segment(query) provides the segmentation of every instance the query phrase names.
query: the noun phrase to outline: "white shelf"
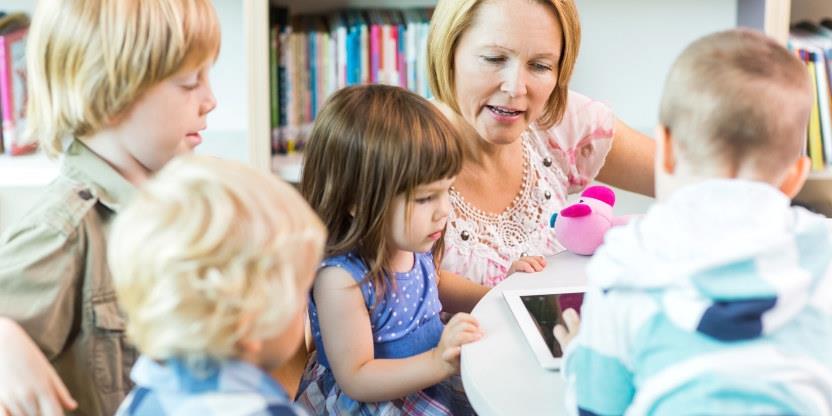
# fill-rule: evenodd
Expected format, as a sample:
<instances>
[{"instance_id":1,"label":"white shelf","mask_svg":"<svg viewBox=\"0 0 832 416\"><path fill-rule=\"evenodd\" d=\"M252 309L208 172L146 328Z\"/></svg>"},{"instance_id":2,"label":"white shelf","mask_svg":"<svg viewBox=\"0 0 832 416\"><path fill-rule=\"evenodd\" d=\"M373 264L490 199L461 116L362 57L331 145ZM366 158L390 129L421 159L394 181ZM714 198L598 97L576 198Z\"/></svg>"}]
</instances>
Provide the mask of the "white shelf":
<instances>
[{"instance_id":1,"label":"white shelf","mask_svg":"<svg viewBox=\"0 0 832 416\"><path fill-rule=\"evenodd\" d=\"M57 161L52 160L42 153L32 154L12 157L7 155L0 155L0 188L4 188L41 187L46 185L54 179L58 173L58 165Z\"/></svg>"},{"instance_id":2,"label":"white shelf","mask_svg":"<svg viewBox=\"0 0 832 416\"><path fill-rule=\"evenodd\" d=\"M298 184L300 181L302 173L302 155L296 153L289 155L276 155L272 157L272 162L271 166L272 170L277 176L286 181L293 184Z\"/></svg>"}]
</instances>

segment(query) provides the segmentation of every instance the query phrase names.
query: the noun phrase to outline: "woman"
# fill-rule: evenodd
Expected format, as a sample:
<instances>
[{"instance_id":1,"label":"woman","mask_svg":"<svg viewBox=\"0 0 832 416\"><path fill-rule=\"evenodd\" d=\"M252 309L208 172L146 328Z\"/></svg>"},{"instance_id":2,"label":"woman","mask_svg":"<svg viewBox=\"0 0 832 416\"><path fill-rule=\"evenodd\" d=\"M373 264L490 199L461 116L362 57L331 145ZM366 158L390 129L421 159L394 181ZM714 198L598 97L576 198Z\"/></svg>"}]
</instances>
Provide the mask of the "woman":
<instances>
[{"instance_id":1,"label":"woman","mask_svg":"<svg viewBox=\"0 0 832 416\"><path fill-rule=\"evenodd\" d=\"M579 191L595 178L626 190L652 195L654 142L617 120L608 107L569 90L568 85L577 56L580 42L580 27L574 0L440 0L432 18L428 42L428 72L436 104L468 140L466 160L451 192L452 210L445 236L445 252L441 267L487 286L494 286L515 271L534 272L546 266L543 256L554 255L560 248L548 223L549 216L564 206L568 193Z\"/></svg>"}]
</instances>

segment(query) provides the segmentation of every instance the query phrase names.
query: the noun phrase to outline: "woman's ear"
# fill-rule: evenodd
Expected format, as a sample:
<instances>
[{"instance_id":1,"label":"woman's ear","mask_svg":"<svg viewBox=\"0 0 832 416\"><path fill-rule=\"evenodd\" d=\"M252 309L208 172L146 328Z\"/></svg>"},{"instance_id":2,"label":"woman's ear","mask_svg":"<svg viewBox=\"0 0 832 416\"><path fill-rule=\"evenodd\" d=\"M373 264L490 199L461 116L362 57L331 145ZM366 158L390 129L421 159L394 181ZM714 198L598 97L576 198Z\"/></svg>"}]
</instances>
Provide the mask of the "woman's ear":
<instances>
[{"instance_id":1,"label":"woman's ear","mask_svg":"<svg viewBox=\"0 0 832 416\"><path fill-rule=\"evenodd\" d=\"M790 198L794 198L802 188L808 176L811 161L807 156L802 156L791 166L790 166L780 184L779 188L784 194Z\"/></svg>"}]
</instances>

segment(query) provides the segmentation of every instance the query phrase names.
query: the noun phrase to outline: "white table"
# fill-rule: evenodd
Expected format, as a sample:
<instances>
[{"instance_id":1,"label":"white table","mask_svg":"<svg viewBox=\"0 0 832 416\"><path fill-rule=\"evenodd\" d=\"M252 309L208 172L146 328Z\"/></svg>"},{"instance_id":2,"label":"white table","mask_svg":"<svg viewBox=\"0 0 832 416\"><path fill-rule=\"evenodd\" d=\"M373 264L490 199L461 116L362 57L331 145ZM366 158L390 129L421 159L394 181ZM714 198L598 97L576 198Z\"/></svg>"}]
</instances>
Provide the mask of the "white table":
<instances>
[{"instance_id":1,"label":"white table","mask_svg":"<svg viewBox=\"0 0 832 416\"><path fill-rule=\"evenodd\" d=\"M590 258L563 252L547 259L547 267L541 272L529 274L521 273L514 274L489 292L473 309L472 314L478 319L485 336L480 341L463 346L461 356L461 374L466 393L475 410L482 416L499 415L560 415L566 411L563 405L565 384L559 371L542 370L501 293L505 290L584 285L586 281L585 266Z\"/></svg>"}]
</instances>

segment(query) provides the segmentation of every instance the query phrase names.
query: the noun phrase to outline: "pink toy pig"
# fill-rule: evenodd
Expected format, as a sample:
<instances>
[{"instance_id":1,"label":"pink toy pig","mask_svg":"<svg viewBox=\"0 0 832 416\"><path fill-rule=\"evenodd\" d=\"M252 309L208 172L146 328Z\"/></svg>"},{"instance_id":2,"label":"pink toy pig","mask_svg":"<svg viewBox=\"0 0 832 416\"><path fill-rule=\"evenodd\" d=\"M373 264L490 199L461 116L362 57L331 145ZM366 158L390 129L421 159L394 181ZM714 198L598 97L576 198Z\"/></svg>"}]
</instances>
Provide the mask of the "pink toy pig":
<instances>
[{"instance_id":1,"label":"pink toy pig","mask_svg":"<svg viewBox=\"0 0 832 416\"><path fill-rule=\"evenodd\" d=\"M550 226L554 227L557 240L569 251L581 255L592 255L601 244L608 229L614 226L625 224L629 221L629 217L617 217L613 215L613 207L615 203L615 195L613 190L605 186L591 186L584 190L578 202L563 209L558 213L553 214L550 221Z\"/></svg>"}]
</instances>

